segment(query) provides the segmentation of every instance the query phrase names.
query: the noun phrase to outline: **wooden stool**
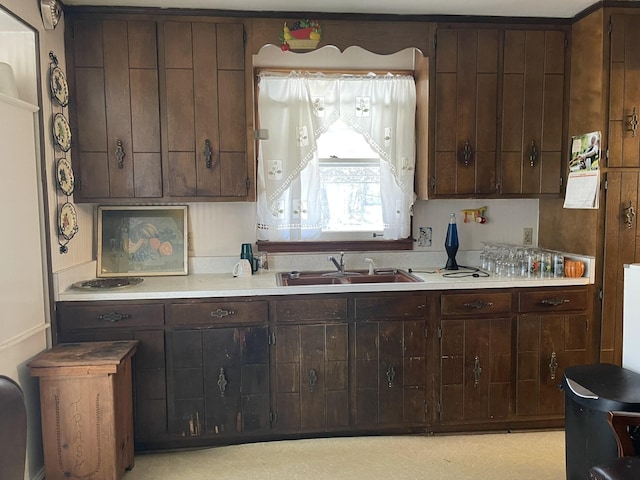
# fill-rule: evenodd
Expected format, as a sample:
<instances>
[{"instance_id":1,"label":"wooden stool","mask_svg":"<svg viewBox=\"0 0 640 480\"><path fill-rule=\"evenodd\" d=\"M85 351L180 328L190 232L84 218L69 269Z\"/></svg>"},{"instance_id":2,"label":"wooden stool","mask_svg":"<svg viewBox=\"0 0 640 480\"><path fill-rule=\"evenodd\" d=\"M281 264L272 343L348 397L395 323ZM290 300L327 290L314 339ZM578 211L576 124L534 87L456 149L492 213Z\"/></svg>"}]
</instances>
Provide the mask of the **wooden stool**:
<instances>
[{"instance_id":1,"label":"wooden stool","mask_svg":"<svg viewBox=\"0 0 640 480\"><path fill-rule=\"evenodd\" d=\"M28 364L32 376L40 377L40 392L45 471L46 480L65 480L76 478L98 478L102 480L119 480L134 464L132 381L131 358L135 352L138 341L115 341L60 344L41 354Z\"/></svg>"}]
</instances>

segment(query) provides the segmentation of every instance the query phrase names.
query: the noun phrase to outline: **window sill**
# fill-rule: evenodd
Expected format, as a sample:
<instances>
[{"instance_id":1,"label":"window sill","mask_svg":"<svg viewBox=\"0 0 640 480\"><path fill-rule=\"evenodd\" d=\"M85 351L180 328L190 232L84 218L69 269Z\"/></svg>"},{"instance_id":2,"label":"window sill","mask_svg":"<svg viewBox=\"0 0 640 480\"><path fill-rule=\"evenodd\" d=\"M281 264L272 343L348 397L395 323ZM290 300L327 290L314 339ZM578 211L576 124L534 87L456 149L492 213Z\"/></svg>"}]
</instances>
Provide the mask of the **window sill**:
<instances>
[{"instance_id":1,"label":"window sill","mask_svg":"<svg viewBox=\"0 0 640 480\"><path fill-rule=\"evenodd\" d=\"M406 239L387 241L382 240L378 241L329 241L307 242L279 242L257 241L258 250L262 252L275 253L302 253L309 252L354 251L364 252L365 251L383 251L412 250L414 241L411 237Z\"/></svg>"}]
</instances>

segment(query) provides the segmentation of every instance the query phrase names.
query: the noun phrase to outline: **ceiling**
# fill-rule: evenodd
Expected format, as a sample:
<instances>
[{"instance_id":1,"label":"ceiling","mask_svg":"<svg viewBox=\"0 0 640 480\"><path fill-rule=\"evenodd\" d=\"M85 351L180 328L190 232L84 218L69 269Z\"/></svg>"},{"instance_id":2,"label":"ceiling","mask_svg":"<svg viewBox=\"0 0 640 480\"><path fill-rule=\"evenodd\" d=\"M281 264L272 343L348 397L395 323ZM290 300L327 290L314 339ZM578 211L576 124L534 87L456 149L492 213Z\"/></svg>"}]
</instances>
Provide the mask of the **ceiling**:
<instances>
[{"instance_id":1,"label":"ceiling","mask_svg":"<svg viewBox=\"0 0 640 480\"><path fill-rule=\"evenodd\" d=\"M524 17L570 18L599 1L595 0L347 0L317 0L313 2L306 0L62 0L65 5L74 6L109 6L207 9L222 10L302 12L353 13L417 15L470 15Z\"/></svg>"}]
</instances>

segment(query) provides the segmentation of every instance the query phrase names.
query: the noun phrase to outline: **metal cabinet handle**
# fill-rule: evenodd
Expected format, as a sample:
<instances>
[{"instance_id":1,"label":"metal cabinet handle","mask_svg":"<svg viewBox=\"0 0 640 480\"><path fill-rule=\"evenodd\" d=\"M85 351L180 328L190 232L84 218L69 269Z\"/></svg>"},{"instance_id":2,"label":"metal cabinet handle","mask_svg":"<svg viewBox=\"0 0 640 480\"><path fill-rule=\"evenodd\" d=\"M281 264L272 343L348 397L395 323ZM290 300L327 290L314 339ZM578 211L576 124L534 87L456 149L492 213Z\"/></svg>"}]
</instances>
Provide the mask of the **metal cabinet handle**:
<instances>
[{"instance_id":1,"label":"metal cabinet handle","mask_svg":"<svg viewBox=\"0 0 640 480\"><path fill-rule=\"evenodd\" d=\"M229 310L224 310L220 308L218 308L214 311L210 311L210 316L218 318L221 318L235 314L235 311Z\"/></svg>"},{"instance_id":2,"label":"metal cabinet handle","mask_svg":"<svg viewBox=\"0 0 640 480\"><path fill-rule=\"evenodd\" d=\"M396 373L394 368L392 364L389 364L386 374L388 382L388 387L391 388L393 387L393 383Z\"/></svg>"},{"instance_id":3,"label":"metal cabinet handle","mask_svg":"<svg viewBox=\"0 0 640 480\"><path fill-rule=\"evenodd\" d=\"M115 312L109 312L109 313L98 315L98 320L102 320L113 323L123 320L131 318L133 316L130 314L123 314Z\"/></svg>"},{"instance_id":4,"label":"metal cabinet handle","mask_svg":"<svg viewBox=\"0 0 640 480\"><path fill-rule=\"evenodd\" d=\"M480 376L482 372L482 369L480 365L480 360L478 356L475 356L474 361L474 367L473 371L474 375L474 386L477 386L480 382Z\"/></svg>"},{"instance_id":5,"label":"metal cabinet handle","mask_svg":"<svg viewBox=\"0 0 640 480\"><path fill-rule=\"evenodd\" d=\"M535 163L537 159L538 153L537 146L536 148L535 140L532 140L529 153L530 166L533 167L535 166Z\"/></svg>"},{"instance_id":6,"label":"metal cabinet handle","mask_svg":"<svg viewBox=\"0 0 640 480\"><path fill-rule=\"evenodd\" d=\"M117 165L118 169L123 169L124 164L124 160L125 154L123 148L123 143L121 140L117 140L117 145L115 153L115 156L117 160Z\"/></svg>"},{"instance_id":7,"label":"metal cabinet handle","mask_svg":"<svg viewBox=\"0 0 640 480\"><path fill-rule=\"evenodd\" d=\"M464 145L461 153L462 161L465 167L469 166L472 160L473 153L470 141L471 140L467 139Z\"/></svg>"},{"instance_id":8,"label":"metal cabinet handle","mask_svg":"<svg viewBox=\"0 0 640 480\"><path fill-rule=\"evenodd\" d=\"M316 370L312 368L312 369L309 370L308 379L310 390L312 392L314 392L316 384L317 384L318 378Z\"/></svg>"},{"instance_id":9,"label":"metal cabinet handle","mask_svg":"<svg viewBox=\"0 0 640 480\"><path fill-rule=\"evenodd\" d=\"M221 367L219 373L217 384L219 388L221 397L224 397L226 393L226 389L228 384L228 382L226 378L225 372L223 367Z\"/></svg>"},{"instance_id":10,"label":"metal cabinet handle","mask_svg":"<svg viewBox=\"0 0 640 480\"><path fill-rule=\"evenodd\" d=\"M557 306L563 304L568 303L571 301L569 299L565 299L557 297L553 298L547 299L543 299L540 303L543 305L553 306Z\"/></svg>"},{"instance_id":11,"label":"metal cabinet handle","mask_svg":"<svg viewBox=\"0 0 640 480\"><path fill-rule=\"evenodd\" d=\"M637 131L638 125L638 117L636 109L636 107L633 107L631 115L629 115L629 119L628 124L627 131L630 131L632 137L635 137Z\"/></svg>"},{"instance_id":12,"label":"metal cabinet handle","mask_svg":"<svg viewBox=\"0 0 640 480\"><path fill-rule=\"evenodd\" d=\"M212 166L212 154L211 141L207 138L204 143L204 152L205 162L206 168L211 168Z\"/></svg>"},{"instance_id":13,"label":"metal cabinet handle","mask_svg":"<svg viewBox=\"0 0 640 480\"><path fill-rule=\"evenodd\" d=\"M625 218L625 222L627 226L627 229L631 229L633 224L634 218L636 214L633 206L633 202L629 200L629 206L623 209Z\"/></svg>"},{"instance_id":14,"label":"metal cabinet handle","mask_svg":"<svg viewBox=\"0 0 640 480\"><path fill-rule=\"evenodd\" d=\"M552 354L550 360L549 367L551 376L551 380L555 380L557 372L558 367L557 356L556 352L552 352Z\"/></svg>"},{"instance_id":15,"label":"metal cabinet handle","mask_svg":"<svg viewBox=\"0 0 640 480\"><path fill-rule=\"evenodd\" d=\"M464 303L463 306L468 309L480 309L486 307L491 307L494 305L493 302L485 302L480 300L476 300L476 301Z\"/></svg>"}]
</instances>

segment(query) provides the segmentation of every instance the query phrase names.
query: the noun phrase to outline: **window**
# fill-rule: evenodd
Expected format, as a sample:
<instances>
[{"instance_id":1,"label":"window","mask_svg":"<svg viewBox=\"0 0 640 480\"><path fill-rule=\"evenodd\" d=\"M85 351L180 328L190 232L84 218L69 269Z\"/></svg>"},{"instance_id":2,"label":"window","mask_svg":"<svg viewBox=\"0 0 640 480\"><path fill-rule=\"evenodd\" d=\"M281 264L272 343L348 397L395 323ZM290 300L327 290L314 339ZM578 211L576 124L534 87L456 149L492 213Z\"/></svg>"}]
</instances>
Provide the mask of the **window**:
<instances>
[{"instance_id":1,"label":"window","mask_svg":"<svg viewBox=\"0 0 640 480\"><path fill-rule=\"evenodd\" d=\"M397 240L410 236L410 214L413 201L413 179L415 159L415 84L412 77L404 75L329 75L292 72L288 75L264 73L260 75L258 87L258 116L260 129L269 133L258 143L258 239L273 241L307 241L372 239Z\"/></svg>"}]
</instances>

